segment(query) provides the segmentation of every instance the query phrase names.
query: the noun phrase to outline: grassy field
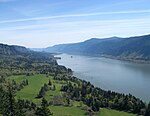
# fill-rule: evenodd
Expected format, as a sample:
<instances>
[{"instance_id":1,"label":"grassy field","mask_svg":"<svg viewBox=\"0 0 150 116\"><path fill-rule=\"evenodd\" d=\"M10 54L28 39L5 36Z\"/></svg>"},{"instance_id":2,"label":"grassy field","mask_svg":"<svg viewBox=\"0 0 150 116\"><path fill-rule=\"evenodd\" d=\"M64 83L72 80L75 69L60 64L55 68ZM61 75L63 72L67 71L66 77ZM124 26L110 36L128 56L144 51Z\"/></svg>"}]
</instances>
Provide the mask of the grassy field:
<instances>
[{"instance_id":1,"label":"grassy field","mask_svg":"<svg viewBox=\"0 0 150 116\"><path fill-rule=\"evenodd\" d=\"M17 82L21 82L23 80L28 79L29 85L25 87L20 91L17 92L16 97L17 98L22 99L26 99L31 100L36 103L39 103L40 99L35 99L35 98L39 92L40 88L45 84L43 83L48 83L49 79L50 78L48 78L44 75L35 75L33 76L13 76L9 78L12 79L13 79L17 81Z\"/></svg>"},{"instance_id":2,"label":"grassy field","mask_svg":"<svg viewBox=\"0 0 150 116\"><path fill-rule=\"evenodd\" d=\"M80 109L82 108L78 107L71 107L57 106L51 106L49 107L51 111L52 111L54 116L84 116L86 115L86 111ZM94 115L95 116L135 116L137 115L127 113L125 112L113 110L111 110L103 108L99 113Z\"/></svg>"},{"instance_id":3,"label":"grassy field","mask_svg":"<svg viewBox=\"0 0 150 116\"><path fill-rule=\"evenodd\" d=\"M46 93L45 97L47 100L54 97L55 96L61 95L62 92L60 91L62 84L57 82L58 81L54 81L51 77L52 85L55 85L56 88L54 92L54 90L50 90Z\"/></svg>"},{"instance_id":4,"label":"grassy field","mask_svg":"<svg viewBox=\"0 0 150 116\"><path fill-rule=\"evenodd\" d=\"M54 81L52 77L46 77L46 75L37 75L29 76L22 75L18 76L12 76L8 78L12 80L17 80L15 81L20 82L26 79L28 79L29 85L25 87L21 90L16 93L16 98L23 99L27 99L32 101L36 103L37 104L39 104L41 100L42 99L39 99L35 98L39 92L39 91L41 88L46 82L46 85L49 81L49 78L52 82L54 86L55 84L56 89L55 91L51 90L48 91L44 97L45 98L48 100L54 97L54 96L61 95L60 89L62 85L62 83L58 83L57 81Z\"/></svg>"},{"instance_id":5,"label":"grassy field","mask_svg":"<svg viewBox=\"0 0 150 116\"><path fill-rule=\"evenodd\" d=\"M71 107L57 106L51 106L49 107L51 111L52 111L54 116L84 116L85 115L85 111L80 109L81 108L75 107Z\"/></svg>"},{"instance_id":6,"label":"grassy field","mask_svg":"<svg viewBox=\"0 0 150 116\"><path fill-rule=\"evenodd\" d=\"M23 99L27 99L32 101L38 105L40 104L41 100L42 99L39 99L35 98L39 92L39 91L44 84L44 83L48 83L50 78L52 85L55 85L56 89L54 90L50 90L47 92L46 93L44 97L48 100L49 100L55 96L61 95L63 93L59 91L61 90L60 89L63 83L64 84L66 83L63 81L56 81L51 77L46 77L46 75L37 75L29 76L21 75L19 76L13 76L9 77L9 79L13 79L17 81L18 82L20 82L26 79L28 79L29 85L24 87L24 88L16 93L16 98ZM49 106L50 110L52 111L54 116L84 116L86 112L87 111L82 110L81 107L78 107L82 105L82 106L86 106L80 102L78 102L74 101L73 103L72 101L72 106L68 107L62 106ZM135 116L135 115L124 112L120 112L120 111L105 109L106 108L102 109L101 108L100 112L95 115L96 116Z\"/></svg>"},{"instance_id":7,"label":"grassy field","mask_svg":"<svg viewBox=\"0 0 150 116\"><path fill-rule=\"evenodd\" d=\"M134 114L130 114L125 112L113 110L111 110L103 108L104 109L101 109L98 115L101 116L137 116Z\"/></svg>"}]
</instances>

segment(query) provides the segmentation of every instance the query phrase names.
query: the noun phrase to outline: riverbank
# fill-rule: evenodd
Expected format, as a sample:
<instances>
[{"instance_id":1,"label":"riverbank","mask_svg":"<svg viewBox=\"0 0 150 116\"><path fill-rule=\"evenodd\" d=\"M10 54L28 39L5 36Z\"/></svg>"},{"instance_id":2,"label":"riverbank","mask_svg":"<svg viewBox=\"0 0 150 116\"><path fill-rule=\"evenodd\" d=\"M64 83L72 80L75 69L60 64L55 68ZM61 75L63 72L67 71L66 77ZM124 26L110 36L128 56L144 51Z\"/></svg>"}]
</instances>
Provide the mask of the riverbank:
<instances>
[{"instance_id":1,"label":"riverbank","mask_svg":"<svg viewBox=\"0 0 150 116\"><path fill-rule=\"evenodd\" d=\"M97 55L94 54L90 55L92 54L88 54L84 53L85 54L81 53L83 54L77 53L67 53L65 54L74 55L80 55L85 56L96 57L105 58L118 60L123 61L134 63L143 64L150 64L150 60L142 58L141 56L133 56L135 55L131 56L124 56L126 55L119 56L105 55L106 54L100 55L102 54L95 54ZM64 53L59 53L55 55L55 56L63 54Z\"/></svg>"},{"instance_id":2,"label":"riverbank","mask_svg":"<svg viewBox=\"0 0 150 116\"><path fill-rule=\"evenodd\" d=\"M99 57L94 57L82 55L73 55L72 54L73 58L71 58L71 55L66 54L62 54L58 56L62 58L59 61L58 59L58 64L66 66L67 68L71 68L74 72L75 76L76 76L81 79L83 79L87 81L89 81L96 86L106 90L112 90L118 92L129 94L130 93L134 95L148 103L150 99L150 93L148 92L144 92L150 88L150 65L146 64L142 64L136 63L126 62L118 60L110 59Z\"/></svg>"},{"instance_id":3,"label":"riverbank","mask_svg":"<svg viewBox=\"0 0 150 116\"><path fill-rule=\"evenodd\" d=\"M122 56L114 57L115 56L106 55L102 55L99 57L102 57L112 59L123 61L134 63L143 64L150 64L150 60L141 60L140 58L128 57L123 56L125 57ZM98 57L98 56L97 55L97 57Z\"/></svg>"}]
</instances>

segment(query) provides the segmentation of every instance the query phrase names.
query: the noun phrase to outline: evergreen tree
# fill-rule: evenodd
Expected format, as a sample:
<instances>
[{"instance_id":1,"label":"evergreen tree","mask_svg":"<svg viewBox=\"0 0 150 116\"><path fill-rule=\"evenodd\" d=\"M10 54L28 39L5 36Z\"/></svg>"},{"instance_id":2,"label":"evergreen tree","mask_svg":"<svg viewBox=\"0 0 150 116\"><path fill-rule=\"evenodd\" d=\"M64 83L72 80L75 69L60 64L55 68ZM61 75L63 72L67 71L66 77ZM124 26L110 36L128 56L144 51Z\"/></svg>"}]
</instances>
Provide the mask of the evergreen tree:
<instances>
[{"instance_id":1,"label":"evergreen tree","mask_svg":"<svg viewBox=\"0 0 150 116\"><path fill-rule=\"evenodd\" d=\"M5 92L2 86L0 86L0 111L1 113L5 111L4 110L5 104L4 105L6 98L6 90Z\"/></svg>"},{"instance_id":2,"label":"evergreen tree","mask_svg":"<svg viewBox=\"0 0 150 116\"><path fill-rule=\"evenodd\" d=\"M28 79L26 79L26 85L29 85Z\"/></svg>"},{"instance_id":3,"label":"evergreen tree","mask_svg":"<svg viewBox=\"0 0 150 116\"><path fill-rule=\"evenodd\" d=\"M150 103L149 103L146 110L145 116L150 116Z\"/></svg>"},{"instance_id":4,"label":"evergreen tree","mask_svg":"<svg viewBox=\"0 0 150 116\"><path fill-rule=\"evenodd\" d=\"M46 99L44 98L43 98L41 103L41 107L38 107L36 110L35 114L38 116L49 116L54 114L52 113L51 113L50 109L48 107L48 103Z\"/></svg>"},{"instance_id":5,"label":"evergreen tree","mask_svg":"<svg viewBox=\"0 0 150 116\"><path fill-rule=\"evenodd\" d=\"M49 78L49 82L48 85L51 86L52 84L51 80Z\"/></svg>"},{"instance_id":6,"label":"evergreen tree","mask_svg":"<svg viewBox=\"0 0 150 116\"><path fill-rule=\"evenodd\" d=\"M50 90L49 89L49 86L46 84L45 83L43 87L41 87L41 88L38 95L37 94L37 98L41 98L45 95L46 91Z\"/></svg>"},{"instance_id":7,"label":"evergreen tree","mask_svg":"<svg viewBox=\"0 0 150 116\"><path fill-rule=\"evenodd\" d=\"M41 106L43 107L38 107L36 110L35 114L38 116L48 116L53 115L49 109L48 107L45 107Z\"/></svg>"},{"instance_id":8,"label":"evergreen tree","mask_svg":"<svg viewBox=\"0 0 150 116\"><path fill-rule=\"evenodd\" d=\"M44 98L43 97L41 104L41 106L46 107L49 105L46 99Z\"/></svg>"},{"instance_id":9,"label":"evergreen tree","mask_svg":"<svg viewBox=\"0 0 150 116\"><path fill-rule=\"evenodd\" d=\"M47 91L49 90L49 88L47 84L44 84L44 90Z\"/></svg>"},{"instance_id":10,"label":"evergreen tree","mask_svg":"<svg viewBox=\"0 0 150 116\"><path fill-rule=\"evenodd\" d=\"M24 116L24 114L21 107L20 106L15 100L15 96L13 92L12 86L10 83L8 86L8 92L7 92L5 101L4 106L4 110L3 115L6 116L4 115L9 116Z\"/></svg>"},{"instance_id":11,"label":"evergreen tree","mask_svg":"<svg viewBox=\"0 0 150 116\"><path fill-rule=\"evenodd\" d=\"M5 108L4 115L13 116L15 116L16 105L14 96L12 88L10 84L9 84L8 88L8 92L6 97L7 101L6 103L5 101Z\"/></svg>"},{"instance_id":12,"label":"evergreen tree","mask_svg":"<svg viewBox=\"0 0 150 116\"><path fill-rule=\"evenodd\" d=\"M53 86L53 90L56 90L56 86L54 84Z\"/></svg>"},{"instance_id":13,"label":"evergreen tree","mask_svg":"<svg viewBox=\"0 0 150 116\"><path fill-rule=\"evenodd\" d=\"M36 106L36 104L32 102L31 104L31 108L35 110Z\"/></svg>"},{"instance_id":14,"label":"evergreen tree","mask_svg":"<svg viewBox=\"0 0 150 116\"><path fill-rule=\"evenodd\" d=\"M70 104L70 100L68 96L66 99L66 100L68 107Z\"/></svg>"},{"instance_id":15,"label":"evergreen tree","mask_svg":"<svg viewBox=\"0 0 150 116\"><path fill-rule=\"evenodd\" d=\"M37 97L40 98L41 98L45 95L45 91L44 87L41 87L41 88Z\"/></svg>"}]
</instances>

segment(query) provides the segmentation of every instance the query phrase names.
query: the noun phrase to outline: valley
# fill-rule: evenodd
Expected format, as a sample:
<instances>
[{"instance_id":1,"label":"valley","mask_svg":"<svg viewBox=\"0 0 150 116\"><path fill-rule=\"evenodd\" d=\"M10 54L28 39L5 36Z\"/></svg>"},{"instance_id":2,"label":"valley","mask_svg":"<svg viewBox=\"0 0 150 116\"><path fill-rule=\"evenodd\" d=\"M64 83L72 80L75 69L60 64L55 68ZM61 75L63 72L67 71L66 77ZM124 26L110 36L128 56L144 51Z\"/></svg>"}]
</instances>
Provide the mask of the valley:
<instances>
[{"instance_id":1,"label":"valley","mask_svg":"<svg viewBox=\"0 0 150 116\"><path fill-rule=\"evenodd\" d=\"M33 101L36 105L40 105L42 99L37 99L36 97L41 87L46 83L48 83L49 79L51 80L52 84L56 86L56 89L54 90L48 90L44 96L45 99L49 102L53 101L53 98L57 96L63 96L63 92L61 90L60 92L61 86L66 84L66 82L62 81L57 81L53 79L53 76L40 75L36 75L30 76L21 75L19 76L14 76L8 77L8 79L13 80L14 80L19 83L20 82L21 82L25 79L27 79L29 84L29 85L25 87L21 90L16 93L16 99L24 99ZM64 98L62 98L62 104L56 105L58 104L51 104L49 107L50 111L52 112L54 116L67 116L65 115L78 116L76 115L81 116L86 115L88 116L87 106L81 102L75 101L70 101L70 103L68 106L67 102L66 104ZM108 115L113 116L134 116L136 115L120 111L112 110L106 108L102 108L98 113L94 113L93 116L104 116Z\"/></svg>"},{"instance_id":2,"label":"valley","mask_svg":"<svg viewBox=\"0 0 150 116\"><path fill-rule=\"evenodd\" d=\"M150 46L150 35L145 35L141 36L129 37L123 38L119 37L101 38L95 38L89 39L85 41L76 43L64 44L60 44L45 48L41 49L43 50L37 49L33 49L35 50L49 52L54 53L52 52L60 53L64 53L80 55L92 56L103 57L108 58L115 59L132 62L141 63L150 63L150 50L149 52Z\"/></svg>"}]
</instances>

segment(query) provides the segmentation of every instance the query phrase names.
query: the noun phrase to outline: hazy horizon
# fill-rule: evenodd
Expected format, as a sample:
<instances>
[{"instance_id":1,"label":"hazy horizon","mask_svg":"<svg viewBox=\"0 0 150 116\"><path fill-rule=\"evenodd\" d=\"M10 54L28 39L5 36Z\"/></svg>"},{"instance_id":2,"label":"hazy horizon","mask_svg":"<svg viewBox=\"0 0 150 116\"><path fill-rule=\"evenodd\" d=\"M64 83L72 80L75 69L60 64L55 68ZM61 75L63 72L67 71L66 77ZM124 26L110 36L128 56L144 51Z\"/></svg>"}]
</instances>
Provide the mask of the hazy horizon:
<instances>
[{"instance_id":1,"label":"hazy horizon","mask_svg":"<svg viewBox=\"0 0 150 116\"><path fill-rule=\"evenodd\" d=\"M121 37L127 37L144 35L149 34L150 26L150 0L130 0L122 1L118 0L104 1L94 0L96 1L90 1L82 0L84 1L64 0L66 1L58 0L41 0L29 0L31 1L23 0L0 0L0 43L20 45L30 48L43 48L54 45L58 44L69 43L74 43L84 41L91 38L105 38L114 36Z\"/></svg>"}]
</instances>

